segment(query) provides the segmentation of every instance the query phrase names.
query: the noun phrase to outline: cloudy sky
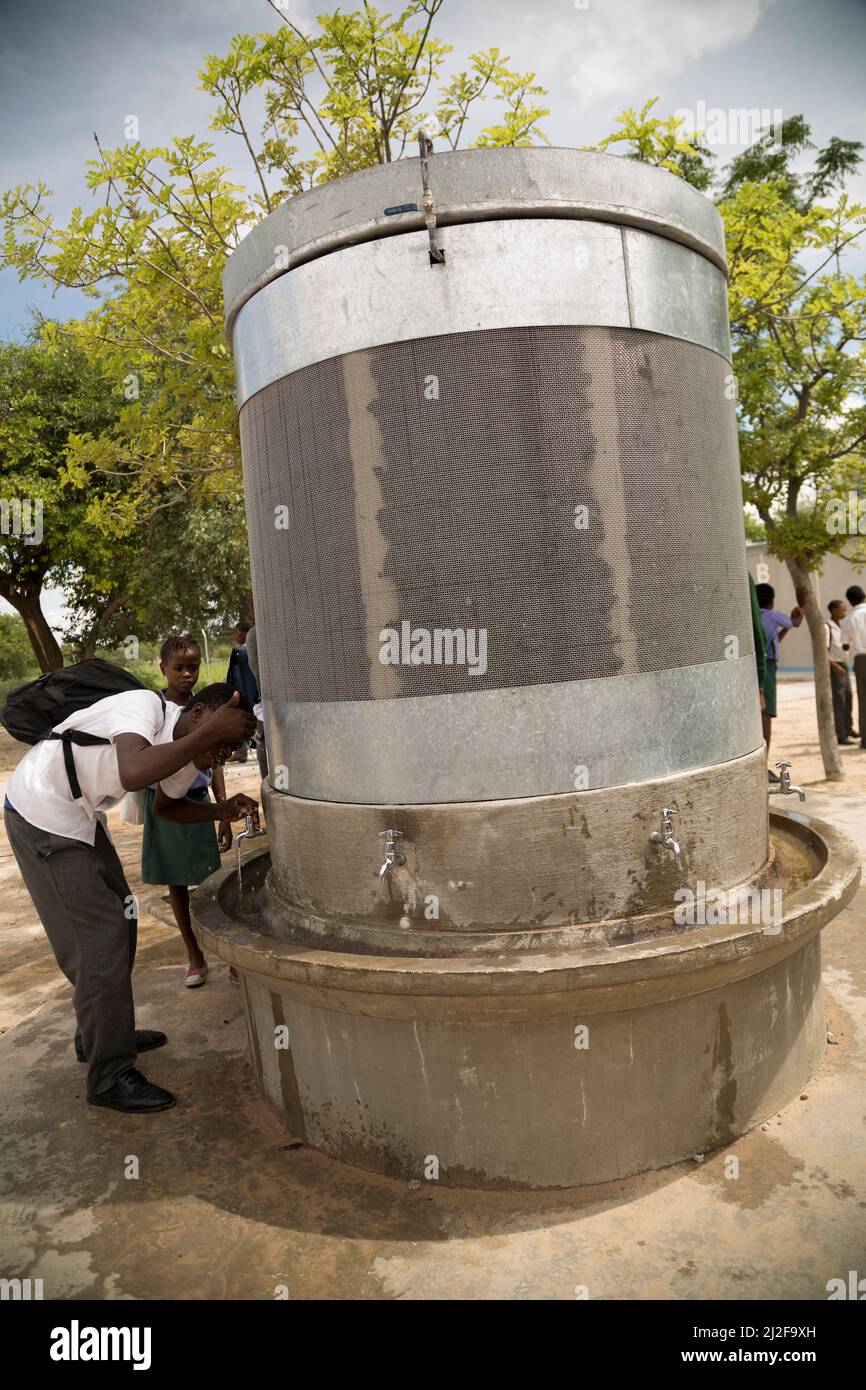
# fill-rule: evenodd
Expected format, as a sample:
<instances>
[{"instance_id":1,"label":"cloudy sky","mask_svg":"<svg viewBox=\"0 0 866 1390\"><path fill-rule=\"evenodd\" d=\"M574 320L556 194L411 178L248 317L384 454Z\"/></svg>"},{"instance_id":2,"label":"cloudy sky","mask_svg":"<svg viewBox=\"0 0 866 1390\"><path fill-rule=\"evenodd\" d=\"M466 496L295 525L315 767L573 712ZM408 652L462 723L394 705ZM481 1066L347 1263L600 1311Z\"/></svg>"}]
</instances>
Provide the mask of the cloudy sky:
<instances>
[{"instance_id":1,"label":"cloudy sky","mask_svg":"<svg viewBox=\"0 0 866 1390\"><path fill-rule=\"evenodd\" d=\"M819 142L832 134L860 139L866 126L866 0L729 0L712 6L697 0L464 0L446 0L438 21L440 36L453 45L455 62L479 47L500 46L520 67L533 67L550 94L546 132L555 145L581 145L608 133L619 110L658 94L660 111L750 109L805 113ZM41 178L55 191L58 217L91 198L82 180L86 161L94 156L93 131L106 146L123 142L126 115L138 116L142 143L157 146L176 134L207 134L209 99L197 89L196 70L204 53L224 52L233 33L274 28L280 21L262 0L0 0L0 128L3 132L0 187ZM79 299L71 292L51 302L47 292L0 271L0 336L13 336L27 321L29 304L60 314L76 312ZM295 20L303 25L328 1L282 0ZM230 163L239 158L230 137L221 148ZM719 149L722 161L735 151Z\"/></svg>"},{"instance_id":2,"label":"cloudy sky","mask_svg":"<svg viewBox=\"0 0 866 1390\"><path fill-rule=\"evenodd\" d=\"M498 45L520 68L533 68L549 93L550 116L543 124L554 145L587 144L610 132L617 112L657 94L660 112L753 109L805 114L819 143L831 135L864 139L866 104L866 0L731 0L712 5L692 0L446 0L438 22L439 36L454 46L455 63L477 48ZM203 54L224 52L233 33L275 28L278 17L261 0L0 0L0 187L42 179L55 191L55 214L62 219L76 203L91 204L83 179L84 163L94 155L93 131L106 146L122 143L126 116L138 116L142 143L156 146L179 134L207 135L209 99L197 89L196 71ZM70 316L81 311L82 298L70 290L55 297L31 282L20 285L13 271L0 271L0 337L15 337L25 328L32 305L52 315ZM303 25L329 1L282 0L294 20ZM230 165L239 159L231 139L219 151ZM720 163L728 160L738 147L719 148ZM866 202L866 178L852 190Z\"/></svg>"}]
</instances>

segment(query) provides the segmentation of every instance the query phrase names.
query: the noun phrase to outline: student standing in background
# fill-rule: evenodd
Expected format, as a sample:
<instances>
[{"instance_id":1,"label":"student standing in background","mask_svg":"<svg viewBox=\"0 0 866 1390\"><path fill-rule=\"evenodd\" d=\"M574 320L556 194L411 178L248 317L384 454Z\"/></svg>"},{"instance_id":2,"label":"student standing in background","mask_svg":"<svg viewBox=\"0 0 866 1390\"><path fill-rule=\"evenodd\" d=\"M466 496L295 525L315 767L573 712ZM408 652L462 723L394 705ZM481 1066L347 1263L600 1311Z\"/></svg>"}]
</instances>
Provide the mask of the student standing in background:
<instances>
[{"instance_id":1,"label":"student standing in background","mask_svg":"<svg viewBox=\"0 0 866 1390\"><path fill-rule=\"evenodd\" d=\"M848 654L852 660L857 689L858 709L858 725L860 732L861 747L866 747L866 722L863 717L866 712L866 595L860 586L851 586L846 591L846 598L851 609L841 624L843 642L848 645Z\"/></svg>"},{"instance_id":2,"label":"student standing in background","mask_svg":"<svg viewBox=\"0 0 866 1390\"><path fill-rule=\"evenodd\" d=\"M803 616L802 610L795 607L789 616L774 608L775 592L772 586L765 582L755 586L761 613L761 619L766 641L766 668L764 690L764 707L762 711L762 722L765 742L769 753L772 729L772 720L777 716L777 669L780 644L789 629L800 626ZM772 783L780 780L777 774L768 769L768 778Z\"/></svg>"},{"instance_id":3,"label":"student standing in background","mask_svg":"<svg viewBox=\"0 0 866 1390\"><path fill-rule=\"evenodd\" d=\"M825 625L833 700L834 720L838 743L843 746L851 743L852 737L856 732L853 727L853 699L845 644L841 628L841 624L847 613L847 603L842 600L833 600L828 604L829 620Z\"/></svg>"},{"instance_id":4,"label":"student standing in background","mask_svg":"<svg viewBox=\"0 0 866 1390\"><path fill-rule=\"evenodd\" d=\"M249 666L256 684L258 702L254 702L254 709L257 719L257 730L255 742L260 775L264 779L268 774L268 763L261 703L261 684L259 670L257 638L254 624L246 633L246 644Z\"/></svg>"},{"instance_id":5,"label":"student standing in background","mask_svg":"<svg viewBox=\"0 0 866 1390\"><path fill-rule=\"evenodd\" d=\"M243 621L236 624L233 635L235 644L231 653L226 678L226 683L245 697L253 708L259 702L259 696L256 682L251 670L246 645L248 632L252 629L252 624ZM249 749L245 743L232 760L246 763Z\"/></svg>"},{"instance_id":6,"label":"student standing in background","mask_svg":"<svg viewBox=\"0 0 866 1390\"><path fill-rule=\"evenodd\" d=\"M765 697L764 693L766 677L766 639L754 580L749 573L748 578L753 635L755 650L759 697L759 703L762 714L765 708Z\"/></svg>"},{"instance_id":7,"label":"student standing in background","mask_svg":"<svg viewBox=\"0 0 866 1390\"><path fill-rule=\"evenodd\" d=\"M149 884L167 885L170 903L188 955L188 966L183 984L190 989L206 983L208 967L191 925L189 889L201 883L220 866L220 854L231 848L232 834L230 822L220 821L217 833L212 822L175 825L154 814L155 787L148 788L142 844L142 882ZM166 722L170 725L188 704L200 675L201 655L197 642L190 636L172 635L164 642L160 652L160 668L165 679ZM211 790L217 802L225 802L225 782L222 767L216 766L199 772L186 795L194 801L208 802Z\"/></svg>"}]
</instances>

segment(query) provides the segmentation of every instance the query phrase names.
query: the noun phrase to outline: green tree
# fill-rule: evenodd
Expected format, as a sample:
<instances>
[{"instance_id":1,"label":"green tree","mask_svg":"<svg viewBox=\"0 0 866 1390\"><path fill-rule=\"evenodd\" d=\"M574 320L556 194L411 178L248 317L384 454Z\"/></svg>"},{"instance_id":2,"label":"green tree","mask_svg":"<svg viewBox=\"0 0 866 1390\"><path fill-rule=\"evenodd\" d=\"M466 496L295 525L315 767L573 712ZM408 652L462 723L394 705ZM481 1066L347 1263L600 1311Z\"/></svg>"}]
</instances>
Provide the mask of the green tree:
<instances>
[{"instance_id":1,"label":"green tree","mask_svg":"<svg viewBox=\"0 0 866 1390\"><path fill-rule=\"evenodd\" d=\"M200 502L190 495L182 495L178 506L175 493L170 505L154 508L141 529L113 546L112 563L96 575L80 567L65 586L69 621L65 636L77 647L80 658L94 655L98 646L124 649L132 659L137 645L160 642L173 631L207 632L208 638L231 630L246 610L250 583L242 498Z\"/></svg>"},{"instance_id":2,"label":"green tree","mask_svg":"<svg viewBox=\"0 0 866 1390\"><path fill-rule=\"evenodd\" d=\"M866 280L844 272L843 257L866 225L866 208L851 202L844 192L845 181L861 161L862 145L834 137L815 155L810 172L796 172L791 161L813 149L808 122L800 114L788 118L776 134L766 131L724 169L716 198L725 225L730 279L729 299L740 424L740 454L745 501L754 505L773 553L785 561L809 628L815 673L818 727L825 774L830 781L844 777L835 735L824 621L811 580L827 554L844 548L850 539L829 524L828 505L853 478L862 478L862 459L866 438ZM660 164L704 189L711 183L699 136L684 133L677 117L663 123L649 116L651 101L638 116L629 110L621 119L624 129L601 144L625 139L629 156Z\"/></svg>"},{"instance_id":3,"label":"green tree","mask_svg":"<svg viewBox=\"0 0 866 1390\"><path fill-rule=\"evenodd\" d=\"M43 672L63 665L62 652L41 608L41 591L46 584L61 585L101 541L98 524L92 524L106 500L102 492L94 491L90 498L75 499L64 467L71 444L78 434L105 431L116 417L118 407L109 383L87 355L49 333L37 343L0 345L0 474L4 480L0 525L0 594L19 614Z\"/></svg>"},{"instance_id":4,"label":"green tree","mask_svg":"<svg viewBox=\"0 0 866 1390\"><path fill-rule=\"evenodd\" d=\"M0 613L0 682L22 680L33 671L34 655L27 631L21 619L14 615Z\"/></svg>"},{"instance_id":5,"label":"green tree","mask_svg":"<svg viewBox=\"0 0 866 1390\"><path fill-rule=\"evenodd\" d=\"M713 156L709 148L701 143L700 132L685 134L683 119L672 115L664 119L652 113L659 99L655 97L647 100L639 112L629 107L615 119L619 129L605 137L595 145L582 148L602 153L613 152L627 158L667 169L701 190L707 189L711 183ZM611 147L624 146L622 150Z\"/></svg>"},{"instance_id":6,"label":"green tree","mask_svg":"<svg viewBox=\"0 0 866 1390\"><path fill-rule=\"evenodd\" d=\"M740 182L720 206L725 221L729 252L734 363L740 394L740 453L745 499L754 505L766 529L771 550L786 563L809 627L815 676L819 736L826 777L837 781L843 776L835 732L824 620L811 579L828 553L842 549L848 538L828 526L828 500L837 492L846 465L858 459L866 443L866 281L843 272L841 261L845 249L864 226L866 210L840 194L829 207L796 195L786 175L775 175L762 183ZM813 263L810 271L803 264L807 254Z\"/></svg>"},{"instance_id":7,"label":"green tree","mask_svg":"<svg viewBox=\"0 0 866 1390\"><path fill-rule=\"evenodd\" d=\"M1 264L50 284L77 287L94 299L94 312L66 330L98 350L115 380L134 380L138 394L115 429L89 445L88 468L126 472L137 495L174 486L221 495L236 491L239 455L231 362L223 335L221 275L227 258L251 224L299 191L335 177L410 154L420 125L451 149L464 142L472 127L474 145L521 145L545 139L537 124L547 114L534 73L517 73L497 48L472 54L458 74L445 78L442 68L451 50L432 33L444 0L412 0L396 16L383 14L366 2L355 11L322 13L308 35L278 6L270 4L280 23L273 32L236 36L225 55L206 57L200 74L202 86L216 101L212 129L235 134L250 174L244 186L231 179L208 141L189 135L152 149L133 142L115 150L98 147L85 181L99 200L88 213L77 207L65 225L57 225L50 211L50 190L42 183L20 185L4 195ZM258 125L251 113L264 107L264 119Z\"/></svg>"}]
</instances>

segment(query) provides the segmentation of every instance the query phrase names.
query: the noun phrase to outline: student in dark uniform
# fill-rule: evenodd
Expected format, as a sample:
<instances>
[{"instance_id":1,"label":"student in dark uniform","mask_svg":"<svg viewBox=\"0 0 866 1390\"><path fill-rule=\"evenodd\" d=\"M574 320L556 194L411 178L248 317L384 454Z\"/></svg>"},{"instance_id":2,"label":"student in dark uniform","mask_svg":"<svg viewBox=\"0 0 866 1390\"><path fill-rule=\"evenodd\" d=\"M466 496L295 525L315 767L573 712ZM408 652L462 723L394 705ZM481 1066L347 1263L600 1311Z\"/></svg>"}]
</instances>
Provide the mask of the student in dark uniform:
<instances>
[{"instance_id":1,"label":"student in dark uniform","mask_svg":"<svg viewBox=\"0 0 866 1390\"><path fill-rule=\"evenodd\" d=\"M755 585L766 642L766 665L764 689L764 706L762 710L763 731L768 754L771 741L772 721L777 715L777 670L780 643L790 629L801 626L804 612L798 607L793 608L789 616L774 608L775 590L767 582ZM768 770L768 779L776 784L780 779L776 773Z\"/></svg>"},{"instance_id":2,"label":"student in dark uniform","mask_svg":"<svg viewBox=\"0 0 866 1390\"><path fill-rule=\"evenodd\" d=\"M249 657L246 646L247 636L253 625L243 621L236 625L233 635L235 644L230 655L226 679L226 683L245 697L249 702L251 707L255 707L259 701L258 687L250 666ZM245 742L233 757L231 761L246 762L248 758L248 746Z\"/></svg>"}]
</instances>

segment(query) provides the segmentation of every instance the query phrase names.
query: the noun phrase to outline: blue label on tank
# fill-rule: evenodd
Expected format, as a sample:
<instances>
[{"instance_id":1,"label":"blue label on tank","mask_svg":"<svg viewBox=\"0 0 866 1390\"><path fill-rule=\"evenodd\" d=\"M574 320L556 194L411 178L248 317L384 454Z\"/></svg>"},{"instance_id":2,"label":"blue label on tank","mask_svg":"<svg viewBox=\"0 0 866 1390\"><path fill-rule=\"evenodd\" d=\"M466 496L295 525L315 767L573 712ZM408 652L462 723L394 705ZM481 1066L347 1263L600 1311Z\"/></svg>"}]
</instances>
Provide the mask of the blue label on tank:
<instances>
[{"instance_id":1,"label":"blue label on tank","mask_svg":"<svg viewBox=\"0 0 866 1390\"><path fill-rule=\"evenodd\" d=\"M384 215L391 216L406 212L415 211L419 211L417 203L408 203L387 208L384 211Z\"/></svg>"}]
</instances>

